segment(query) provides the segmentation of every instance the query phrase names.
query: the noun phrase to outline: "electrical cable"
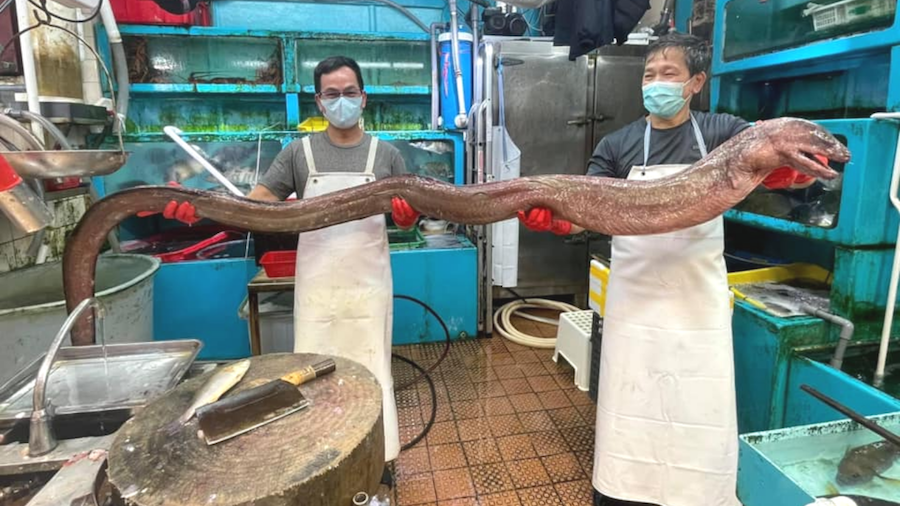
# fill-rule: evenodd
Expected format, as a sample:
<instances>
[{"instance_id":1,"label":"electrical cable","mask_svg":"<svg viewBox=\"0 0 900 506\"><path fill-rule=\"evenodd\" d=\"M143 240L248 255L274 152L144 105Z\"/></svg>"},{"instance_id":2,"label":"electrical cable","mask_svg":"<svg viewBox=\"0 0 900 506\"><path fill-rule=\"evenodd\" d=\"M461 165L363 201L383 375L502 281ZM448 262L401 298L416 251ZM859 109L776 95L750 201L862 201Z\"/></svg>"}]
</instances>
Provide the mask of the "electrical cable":
<instances>
[{"instance_id":1,"label":"electrical cable","mask_svg":"<svg viewBox=\"0 0 900 506\"><path fill-rule=\"evenodd\" d=\"M103 2L103 0L99 0L98 4L90 16L82 20L73 20L50 12L46 5L47 4L46 0L41 0L39 4L36 0L28 0L29 3L43 11L49 18L55 18L61 21L76 24L83 23L87 23L94 20L100 13Z\"/></svg>"},{"instance_id":2,"label":"electrical cable","mask_svg":"<svg viewBox=\"0 0 900 506\"><path fill-rule=\"evenodd\" d=\"M401 451L405 451L413 447L429 433L436 419L437 403L437 395L435 386L433 380L430 375L443 361L449 353L451 342L451 338L449 329L443 319L430 306L418 299L408 296L395 294L394 298L410 301L419 305L436 318L445 332L446 342L445 348L442 354L436 362L427 370L415 362L410 359L392 352L392 357L406 363L421 373L418 377L403 385L395 388L395 391L402 390L414 385L424 378L429 386L432 402L432 410L429 421L426 424L422 432L412 440L401 447Z\"/></svg>"},{"instance_id":3,"label":"electrical cable","mask_svg":"<svg viewBox=\"0 0 900 506\"><path fill-rule=\"evenodd\" d=\"M60 30L70 35L83 45L93 54L101 68L107 80L110 92L114 89L112 76L102 58L93 47L92 47L80 36L76 33L64 27L50 23L50 18L43 19L39 16L39 12L35 9L34 14L37 20L36 24L21 30L12 36L5 42L0 50L0 58L12 47L14 47L13 42L24 34L29 32L42 26L46 26ZM124 146L122 136L118 136L120 150L124 152ZM113 95L112 100L114 104L117 102Z\"/></svg>"},{"instance_id":4,"label":"electrical cable","mask_svg":"<svg viewBox=\"0 0 900 506\"><path fill-rule=\"evenodd\" d=\"M445 334L446 338L444 350L438 360L430 367L426 371L427 374L433 373L444 360L450 351L451 339L449 329L441 317L430 307L422 301L406 295L394 295L394 298L410 301L419 305L432 315L434 316L441 326ZM423 376L420 376L403 385L394 389L396 390L402 390L411 386L421 380Z\"/></svg>"},{"instance_id":5,"label":"electrical cable","mask_svg":"<svg viewBox=\"0 0 900 506\"><path fill-rule=\"evenodd\" d=\"M400 452L405 451L413 447L429 433L436 419L437 403L437 395L434 383L430 375L419 365L413 361L405 357L393 353L392 356L408 364L422 373L423 376L426 380L430 390L432 402L432 411L429 420L421 433L412 440L401 447Z\"/></svg>"}]
</instances>

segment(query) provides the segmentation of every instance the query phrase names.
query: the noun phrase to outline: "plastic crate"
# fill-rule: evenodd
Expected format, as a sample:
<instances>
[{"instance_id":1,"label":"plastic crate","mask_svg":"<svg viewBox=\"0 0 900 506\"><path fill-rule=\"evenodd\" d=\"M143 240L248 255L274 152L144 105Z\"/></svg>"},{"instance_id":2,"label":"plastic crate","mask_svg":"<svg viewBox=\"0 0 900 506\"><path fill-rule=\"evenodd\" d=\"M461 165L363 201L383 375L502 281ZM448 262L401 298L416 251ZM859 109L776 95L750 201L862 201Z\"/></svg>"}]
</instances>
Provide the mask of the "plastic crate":
<instances>
[{"instance_id":1,"label":"plastic crate","mask_svg":"<svg viewBox=\"0 0 900 506\"><path fill-rule=\"evenodd\" d=\"M807 16L812 15L814 30L821 31L852 23L860 22L868 18L875 18L891 14L895 7L890 0L844 0L826 5L820 5L813 3L808 4L809 8L802 13Z\"/></svg>"},{"instance_id":2,"label":"plastic crate","mask_svg":"<svg viewBox=\"0 0 900 506\"><path fill-rule=\"evenodd\" d=\"M254 233L252 235L254 243L255 255L255 261L257 266L262 266L262 259L266 253L276 251L297 250L299 236L296 234L276 234Z\"/></svg>"},{"instance_id":3,"label":"plastic crate","mask_svg":"<svg viewBox=\"0 0 900 506\"><path fill-rule=\"evenodd\" d=\"M796 263L772 267L729 273L727 277L729 285L738 285L756 283L783 283L787 281L802 280L831 285L832 273L814 264Z\"/></svg>"},{"instance_id":4,"label":"plastic crate","mask_svg":"<svg viewBox=\"0 0 900 506\"><path fill-rule=\"evenodd\" d=\"M293 277L295 274L297 251L270 251L264 254L261 259L261 264L265 271L266 275L270 278L280 278Z\"/></svg>"},{"instance_id":5,"label":"plastic crate","mask_svg":"<svg viewBox=\"0 0 900 506\"><path fill-rule=\"evenodd\" d=\"M417 249L423 247L426 243L424 237L417 227L409 230L403 230L393 227L388 229L388 236L390 251L398 250Z\"/></svg>"},{"instance_id":6,"label":"plastic crate","mask_svg":"<svg viewBox=\"0 0 900 506\"><path fill-rule=\"evenodd\" d=\"M180 15L170 13L161 8L153 0L111 0L111 5L116 21L121 24L155 25L176 26L211 26L211 18L209 6L206 2L199 2L192 12Z\"/></svg>"},{"instance_id":7,"label":"plastic crate","mask_svg":"<svg viewBox=\"0 0 900 506\"><path fill-rule=\"evenodd\" d=\"M598 399L598 391L599 375L603 320L595 310L592 317L591 342L591 362L589 394L590 399L596 404Z\"/></svg>"},{"instance_id":8,"label":"plastic crate","mask_svg":"<svg viewBox=\"0 0 900 506\"><path fill-rule=\"evenodd\" d=\"M298 125L298 131L303 132L321 132L326 130L329 124L326 118L320 117L310 117Z\"/></svg>"}]
</instances>

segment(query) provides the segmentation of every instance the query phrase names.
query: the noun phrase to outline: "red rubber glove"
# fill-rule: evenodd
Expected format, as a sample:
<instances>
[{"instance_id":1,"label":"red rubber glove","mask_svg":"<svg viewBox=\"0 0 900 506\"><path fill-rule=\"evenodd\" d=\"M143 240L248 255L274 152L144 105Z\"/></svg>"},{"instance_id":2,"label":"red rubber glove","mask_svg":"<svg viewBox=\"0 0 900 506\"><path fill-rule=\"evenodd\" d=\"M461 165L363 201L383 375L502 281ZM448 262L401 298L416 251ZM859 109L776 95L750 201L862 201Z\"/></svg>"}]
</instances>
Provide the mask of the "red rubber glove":
<instances>
[{"instance_id":1,"label":"red rubber glove","mask_svg":"<svg viewBox=\"0 0 900 506\"><path fill-rule=\"evenodd\" d=\"M803 188L808 186L815 178L811 176L801 173L790 167L786 166L777 169L771 173L762 183L765 188L772 190L791 188ZM817 160L824 165L828 165L828 159L820 155L813 155Z\"/></svg>"},{"instance_id":2,"label":"red rubber glove","mask_svg":"<svg viewBox=\"0 0 900 506\"><path fill-rule=\"evenodd\" d=\"M392 197L392 218L395 224L400 228L405 230L411 228L416 222L420 214L412 208L405 200L399 197Z\"/></svg>"},{"instance_id":3,"label":"red rubber glove","mask_svg":"<svg viewBox=\"0 0 900 506\"><path fill-rule=\"evenodd\" d=\"M191 226L202 219L196 215L196 209L190 202L185 202L179 203L173 200L166 205L162 213L164 218L169 219L174 219ZM159 213L153 211L142 211L137 213L137 217L146 217L154 215ZM181 187L177 182L170 182L166 185L174 187Z\"/></svg>"},{"instance_id":4,"label":"red rubber glove","mask_svg":"<svg viewBox=\"0 0 900 506\"><path fill-rule=\"evenodd\" d=\"M533 208L526 212L518 211L518 219L522 222L524 226L530 230L538 232L551 232L557 235L566 235L570 234L572 226L571 222L559 219L553 219L551 209L537 207Z\"/></svg>"}]
</instances>

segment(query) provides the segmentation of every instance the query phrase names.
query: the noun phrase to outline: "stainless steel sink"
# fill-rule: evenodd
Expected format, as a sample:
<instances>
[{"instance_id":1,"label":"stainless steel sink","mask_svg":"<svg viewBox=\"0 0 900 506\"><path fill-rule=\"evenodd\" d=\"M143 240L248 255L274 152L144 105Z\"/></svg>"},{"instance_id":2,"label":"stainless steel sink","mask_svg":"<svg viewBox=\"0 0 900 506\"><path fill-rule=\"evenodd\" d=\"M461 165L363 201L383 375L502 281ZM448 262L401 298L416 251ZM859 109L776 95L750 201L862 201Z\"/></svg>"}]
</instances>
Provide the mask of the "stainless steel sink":
<instances>
[{"instance_id":1,"label":"stainless steel sink","mask_svg":"<svg viewBox=\"0 0 900 506\"><path fill-rule=\"evenodd\" d=\"M188 371L202 344L195 340L180 340L106 345L105 358L103 347L98 345L60 348L50 373L46 396L54 408L54 418L70 419L74 415L87 415L98 416L105 413L131 412L145 405L152 399L177 385ZM0 388L0 431L6 430L23 419L28 420L33 410L33 395L35 380L45 356L43 354Z\"/></svg>"},{"instance_id":2,"label":"stainless steel sink","mask_svg":"<svg viewBox=\"0 0 900 506\"><path fill-rule=\"evenodd\" d=\"M75 412L56 417L51 421L59 445L51 452L36 458L28 456L29 418L25 417L5 423L6 429L0 432L0 505L7 506L97 506L105 503L104 499L111 493L106 476L106 452L113 441L117 431L132 415L136 407L132 406L127 409L111 409L80 413ZM185 380L207 372L219 364L195 362L191 364L180 380Z\"/></svg>"},{"instance_id":3,"label":"stainless steel sink","mask_svg":"<svg viewBox=\"0 0 900 506\"><path fill-rule=\"evenodd\" d=\"M102 480L101 472L106 466L106 455L117 431L135 411L178 384L189 371L202 345L196 340L170 341L62 348L62 343L81 313L94 309L96 334L104 344L103 327L105 308L99 299L92 297L79 304L69 315L51 345L49 351L0 387L0 503L26 506L98 506L97 488Z\"/></svg>"}]
</instances>

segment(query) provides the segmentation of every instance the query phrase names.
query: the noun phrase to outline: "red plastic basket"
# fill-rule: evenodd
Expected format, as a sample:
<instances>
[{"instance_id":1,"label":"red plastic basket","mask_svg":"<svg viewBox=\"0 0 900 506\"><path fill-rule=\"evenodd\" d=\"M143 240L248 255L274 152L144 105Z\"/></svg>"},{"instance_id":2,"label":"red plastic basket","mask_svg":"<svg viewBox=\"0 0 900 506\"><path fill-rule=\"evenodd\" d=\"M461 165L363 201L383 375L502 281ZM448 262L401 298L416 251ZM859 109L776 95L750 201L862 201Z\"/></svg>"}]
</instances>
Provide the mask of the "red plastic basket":
<instances>
[{"instance_id":1,"label":"red plastic basket","mask_svg":"<svg viewBox=\"0 0 900 506\"><path fill-rule=\"evenodd\" d=\"M164 10L151 0L111 0L111 5L116 21L123 24L159 25L180 26L211 26L211 20L208 3L199 1L195 10L187 14L181 15L172 14Z\"/></svg>"},{"instance_id":2,"label":"red plastic basket","mask_svg":"<svg viewBox=\"0 0 900 506\"><path fill-rule=\"evenodd\" d=\"M296 251L270 251L263 255L260 262L269 278L276 278L293 277L295 274L296 260Z\"/></svg>"}]
</instances>

